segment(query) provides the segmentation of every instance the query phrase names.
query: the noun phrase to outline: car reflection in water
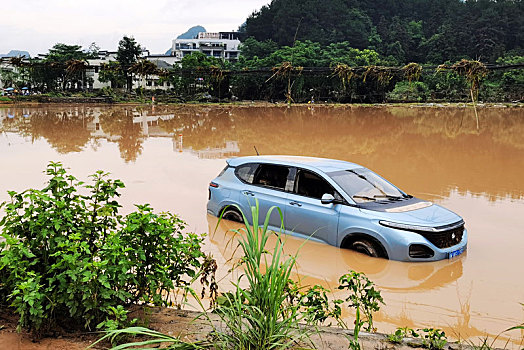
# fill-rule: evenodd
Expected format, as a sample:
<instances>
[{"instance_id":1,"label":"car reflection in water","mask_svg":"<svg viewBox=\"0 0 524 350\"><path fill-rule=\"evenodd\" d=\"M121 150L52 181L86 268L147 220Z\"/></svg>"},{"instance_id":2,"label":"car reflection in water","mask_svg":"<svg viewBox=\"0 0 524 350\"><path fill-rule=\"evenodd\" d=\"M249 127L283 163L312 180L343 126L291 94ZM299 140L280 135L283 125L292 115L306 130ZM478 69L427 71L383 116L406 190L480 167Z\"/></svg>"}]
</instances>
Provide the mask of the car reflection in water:
<instances>
[{"instance_id":1,"label":"car reflection in water","mask_svg":"<svg viewBox=\"0 0 524 350\"><path fill-rule=\"evenodd\" d=\"M412 292L436 289L449 284L461 277L463 273L463 261L467 256L467 252L456 259L416 264L369 257L370 256L346 249L340 249L326 244L309 241L283 234L285 241L284 251L288 254L295 254L298 250L297 267L297 277L305 285L319 284L332 289L337 286L339 277L351 270L364 272L381 290L395 292ZM241 256L241 252L238 250L233 229L241 228L242 224L226 220L218 222L218 218L208 214L207 216L210 242L215 246L231 269ZM269 252L276 242L276 235L273 235L268 242Z\"/></svg>"}]
</instances>

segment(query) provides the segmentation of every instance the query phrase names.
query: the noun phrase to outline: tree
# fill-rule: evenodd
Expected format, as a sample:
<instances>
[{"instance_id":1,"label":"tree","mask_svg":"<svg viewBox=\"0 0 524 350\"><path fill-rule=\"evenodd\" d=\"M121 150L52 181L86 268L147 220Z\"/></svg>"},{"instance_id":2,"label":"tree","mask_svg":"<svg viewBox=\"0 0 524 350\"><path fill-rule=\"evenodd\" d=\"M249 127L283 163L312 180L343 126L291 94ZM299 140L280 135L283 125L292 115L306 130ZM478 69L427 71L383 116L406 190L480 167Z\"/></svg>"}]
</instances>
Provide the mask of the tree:
<instances>
[{"instance_id":1,"label":"tree","mask_svg":"<svg viewBox=\"0 0 524 350\"><path fill-rule=\"evenodd\" d=\"M384 0L379 2L370 0L272 0L269 4L254 12L248 17L243 28L247 37L252 37L260 42L272 41L281 46L292 46L295 40L317 42L324 46L334 43L348 41L353 48L377 50L382 56L391 56L397 63L436 61L455 61L466 57L484 60L491 63L508 51L515 51L511 54L524 55L524 2L515 0L496 1L492 0Z\"/></svg>"},{"instance_id":2,"label":"tree","mask_svg":"<svg viewBox=\"0 0 524 350\"><path fill-rule=\"evenodd\" d=\"M85 89L85 71L88 66L87 62L84 60L73 59L66 62L66 71L68 75L67 75L70 80L76 77L80 76L81 81L82 85L82 89Z\"/></svg>"},{"instance_id":3,"label":"tree","mask_svg":"<svg viewBox=\"0 0 524 350\"><path fill-rule=\"evenodd\" d=\"M62 85L62 90L66 90L68 83L72 85L75 80L78 80L80 73L82 76L87 65L83 64L81 68L78 62L84 62L87 57L87 54L81 50L81 46L77 45L69 45L61 43L57 43L50 49L45 61L48 68L45 73L51 77L47 77L56 80Z\"/></svg>"},{"instance_id":4,"label":"tree","mask_svg":"<svg viewBox=\"0 0 524 350\"><path fill-rule=\"evenodd\" d=\"M254 37L250 37L245 40L241 44L240 48L242 55L245 59L250 60L254 58L255 56L259 58L264 58L270 55L270 54L278 49L278 45L273 41L269 39L264 41L257 41Z\"/></svg>"},{"instance_id":5,"label":"tree","mask_svg":"<svg viewBox=\"0 0 524 350\"><path fill-rule=\"evenodd\" d=\"M64 63L67 61L75 59L80 60L85 59L87 55L81 49L81 45L69 45L61 43L57 43L50 49L48 54L46 58L48 61L55 62Z\"/></svg>"},{"instance_id":6,"label":"tree","mask_svg":"<svg viewBox=\"0 0 524 350\"><path fill-rule=\"evenodd\" d=\"M158 75L161 73L157 66L152 62L145 59L140 59L131 66L128 71L129 73L138 75L141 79L143 83L146 77L147 79L147 76L154 75ZM141 90L140 88L141 92L142 94L142 88Z\"/></svg>"},{"instance_id":7,"label":"tree","mask_svg":"<svg viewBox=\"0 0 524 350\"><path fill-rule=\"evenodd\" d=\"M111 88L118 88L123 86L126 82L126 76L123 71L119 62L113 61L109 61L108 63L102 64L101 69L99 73L99 82L111 82Z\"/></svg>"},{"instance_id":8,"label":"tree","mask_svg":"<svg viewBox=\"0 0 524 350\"><path fill-rule=\"evenodd\" d=\"M12 86L20 88L23 86L27 85L30 79L29 72L29 66L22 55L15 57L11 57L9 60L10 65L14 67L14 70L6 69L0 69L0 75L3 81L5 86Z\"/></svg>"},{"instance_id":9,"label":"tree","mask_svg":"<svg viewBox=\"0 0 524 350\"><path fill-rule=\"evenodd\" d=\"M87 51L87 54L88 58L97 58L100 50L100 47L94 42L92 42L89 47Z\"/></svg>"},{"instance_id":10,"label":"tree","mask_svg":"<svg viewBox=\"0 0 524 350\"><path fill-rule=\"evenodd\" d=\"M120 64L122 70L125 76L128 91L131 91L132 87L132 73L129 71L132 66L138 59L141 55L142 50L140 45L136 41L133 37L124 36L122 40L120 40L117 53L117 60Z\"/></svg>"}]
</instances>

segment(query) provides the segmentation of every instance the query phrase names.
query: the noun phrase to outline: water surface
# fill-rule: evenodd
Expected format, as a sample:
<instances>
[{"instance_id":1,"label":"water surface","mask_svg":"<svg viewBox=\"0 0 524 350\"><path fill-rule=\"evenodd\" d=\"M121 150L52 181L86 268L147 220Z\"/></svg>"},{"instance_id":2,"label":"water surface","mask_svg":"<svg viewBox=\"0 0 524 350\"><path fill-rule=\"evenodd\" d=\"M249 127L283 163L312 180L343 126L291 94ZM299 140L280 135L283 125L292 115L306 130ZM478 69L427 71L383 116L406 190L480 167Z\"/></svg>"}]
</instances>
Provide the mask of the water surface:
<instances>
[{"instance_id":1,"label":"water surface","mask_svg":"<svg viewBox=\"0 0 524 350\"><path fill-rule=\"evenodd\" d=\"M301 250L296 274L306 284L321 284L334 289L339 276L351 269L365 272L380 288L387 305L376 315L378 330L386 332L405 326L416 328L429 326L442 328L453 338L475 338L487 335L495 336L509 327L524 321L524 309L518 304L524 301L524 114L519 108L493 108L479 110L480 127L477 131L473 110L463 108L379 107L268 107L172 106L168 107L62 106L0 108L0 134L1 168L0 201L8 198L6 191L43 187L45 166L51 160L60 161L81 179L101 168L126 182L122 197L123 212L133 211L133 204L149 202L156 210L168 210L179 214L193 231L202 233L215 230L216 220L206 214L207 185L224 166L226 158L254 154L254 146L263 154L290 154L334 158L355 162L374 170L410 194L442 205L458 213L465 219L469 234L468 252L455 259L429 263L405 263L369 258L356 253L309 241ZM232 266L229 228L232 223L224 223L217 232L206 239L206 247L220 263L220 273L223 277ZM516 331L500 335L502 346L511 335L510 347L517 348L524 334ZM289 237L286 250L293 253L304 241ZM227 277L220 282L223 289L230 286Z\"/></svg>"}]
</instances>

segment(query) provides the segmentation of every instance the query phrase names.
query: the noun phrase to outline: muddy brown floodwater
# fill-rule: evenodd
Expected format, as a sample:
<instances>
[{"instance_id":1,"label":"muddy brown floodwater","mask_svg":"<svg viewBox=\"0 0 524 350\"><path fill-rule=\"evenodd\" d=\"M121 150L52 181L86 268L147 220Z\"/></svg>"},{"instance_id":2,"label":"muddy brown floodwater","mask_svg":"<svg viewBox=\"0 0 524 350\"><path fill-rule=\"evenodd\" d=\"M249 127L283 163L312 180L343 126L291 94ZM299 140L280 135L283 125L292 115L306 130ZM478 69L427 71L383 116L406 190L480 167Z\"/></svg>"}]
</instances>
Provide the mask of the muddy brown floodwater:
<instances>
[{"instance_id":1,"label":"muddy brown floodwater","mask_svg":"<svg viewBox=\"0 0 524 350\"><path fill-rule=\"evenodd\" d=\"M476 128L473 110L462 108L397 107L286 107L158 106L154 107L112 106L49 106L0 108L0 201L8 199L7 191L42 187L46 177L42 173L49 160L60 161L82 180L98 169L108 171L128 185L121 196L125 211L131 211L135 203L150 203L157 210L168 210L181 215L192 231L202 233L214 230L216 219L206 215L207 185L224 166L226 158L254 154L254 144L261 154L289 154L335 158L358 163L377 172L410 194L442 205L458 213L465 219L469 234L468 252L455 259L429 263L405 263L369 258L360 254L313 242L306 243L300 252L297 274L304 284L320 284L333 288L337 286L338 277L351 269L365 272L380 288L386 304L376 316L376 325L381 332L389 332L398 327L436 327L444 329L449 337L474 340L487 335L493 337L508 328L524 321L524 310L519 303L524 302L524 110L520 108L487 108L479 110L480 130ZM222 289L230 288L227 272L233 264L231 248L226 244L232 236L227 230L232 224L227 222L206 239L206 247L219 262ZM519 330L500 334L498 345L504 345L509 338L508 348L518 348L524 336ZM290 237L285 245L288 252L294 252L304 241Z\"/></svg>"}]
</instances>

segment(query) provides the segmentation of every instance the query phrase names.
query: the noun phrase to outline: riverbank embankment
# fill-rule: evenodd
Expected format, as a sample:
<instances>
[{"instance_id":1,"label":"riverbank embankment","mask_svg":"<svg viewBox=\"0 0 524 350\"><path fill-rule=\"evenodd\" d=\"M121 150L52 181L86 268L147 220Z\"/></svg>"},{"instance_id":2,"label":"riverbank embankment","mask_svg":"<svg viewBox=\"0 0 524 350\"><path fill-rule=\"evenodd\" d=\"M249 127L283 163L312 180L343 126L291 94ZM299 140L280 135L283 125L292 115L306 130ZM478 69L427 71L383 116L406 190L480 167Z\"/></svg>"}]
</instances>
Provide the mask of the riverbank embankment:
<instances>
[{"instance_id":1,"label":"riverbank embankment","mask_svg":"<svg viewBox=\"0 0 524 350\"><path fill-rule=\"evenodd\" d=\"M149 308L145 314L142 310L138 311L144 318L147 327L165 334L181 337L183 340L192 342L208 340L213 327L218 328L224 327L217 314L207 314L213 326L204 318L200 312L167 308ZM52 334L35 339L31 334L16 331L16 318L0 312L3 327L0 331L0 349L36 350L53 349L84 350L101 337L101 332L79 332L71 333L56 331ZM317 332L313 334L309 347L313 346L317 349L348 349L348 338L353 336L353 331L331 326L330 327L319 327ZM404 350L423 349L421 339L407 338L397 345L387 340L387 334L361 332L359 336L362 349ZM474 350L474 346L457 342L451 342L444 346L444 350ZM96 344L93 349L107 349L107 344Z\"/></svg>"},{"instance_id":2,"label":"riverbank embankment","mask_svg":"<svg viewBox=\"0 0 524 350\"><path fill-rule=\"evenodd\" d=\"M289 105L284 101L271 102L259 100L255 101L224 101L212 102L198 101L176 102L164 102L158 101L154 103L134 100L133 99L117 101L110 96L104 97L56 97L44 95L36 95L32 96L24 96L24 98L6 99L0 100L0 108L32 106L39 105L64 105L87 104L94 105L98 104L111 105L129 105L145 107L146 106L167 106L171 105L182 106L186 105L191 106L247 106L251 107L298 106L311 108L328 106L331 107L350 107L354 106L363 107L413 107L446 108L520 108L524 107L524 102L494 102L484 103L480 102L474 105L470 102L395 102L373 103L342 103L320 102L312 104L306 103L294 103Z\"/></svg>"}]
</instances>

